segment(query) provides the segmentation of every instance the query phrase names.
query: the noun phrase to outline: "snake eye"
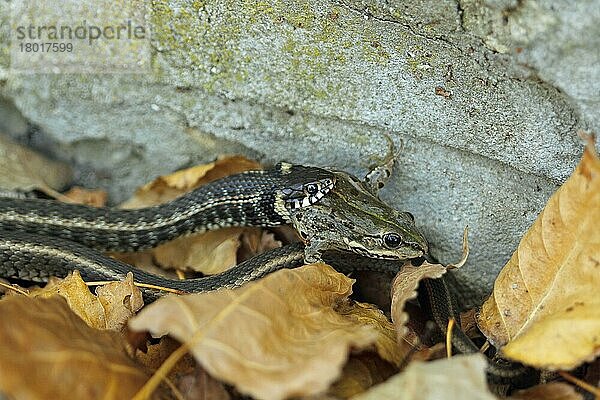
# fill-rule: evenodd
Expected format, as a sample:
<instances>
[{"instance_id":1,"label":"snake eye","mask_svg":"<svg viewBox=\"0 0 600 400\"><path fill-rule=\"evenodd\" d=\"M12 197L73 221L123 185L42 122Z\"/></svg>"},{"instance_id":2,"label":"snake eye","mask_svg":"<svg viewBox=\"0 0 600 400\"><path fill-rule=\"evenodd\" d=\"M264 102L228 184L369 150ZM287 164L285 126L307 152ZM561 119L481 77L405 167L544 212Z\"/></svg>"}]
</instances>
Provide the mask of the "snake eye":
<instances>
[{"instance_id":1,"label":"snake eye","mask_svg":"<svg viewBox=\"0 0 600 400\"><path fill-rule=\"evenodd\" d=\"M309 183L311 184L306 184L305 187L306 192L310 195L314 195L318 193L319 189L318 185L313 183Z\"/></svg>"},{"instance_id":2,"label":"snake eye","mask_svg":"<svg viewBox=\"0 0 600 400\"><path fill-rule=\"evenodd\" d=\"M383 236L384 245L385 244L387 248L394 249L398 247L399 247L402 241L400 235L399 235L395 233L388 233Z\"/></svg>"},{"instance_id":3,"label":"snake eye","mask_svg":"<svg viewBox=\"0 0 600 400\"><path fill-rule=\"evenodd\" d=\"M409 217L412 222L415 222L415 219L413 214L409 212L406 212L407 216Z\"/></svg>"}]
</instances>

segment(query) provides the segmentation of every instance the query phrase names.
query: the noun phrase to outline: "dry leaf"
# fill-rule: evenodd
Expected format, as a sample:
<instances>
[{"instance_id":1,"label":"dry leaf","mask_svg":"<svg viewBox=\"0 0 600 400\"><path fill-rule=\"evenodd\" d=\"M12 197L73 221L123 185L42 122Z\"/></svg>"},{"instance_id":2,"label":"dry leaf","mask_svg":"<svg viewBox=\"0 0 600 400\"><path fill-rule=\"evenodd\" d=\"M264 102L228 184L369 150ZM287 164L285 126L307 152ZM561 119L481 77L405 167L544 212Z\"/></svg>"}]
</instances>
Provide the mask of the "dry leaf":
<instances>
[{"instance_id":1,"label":"dry leaf","mask_svg":"<svg viewBox=\"0 0 600 400\"><path fill-rule=\"evenodd\" d=\"M469 355L461 355L446 359L429 362L414 362L409 365L404 372L394 376L383 383L374 387L362 394L352 397L353 400L401 400L455 399L468 400L474 399L481 400L492 400L496 398L488 391L485 374L486 362L484 355L478 354L471 354Z\"/></svg>"},{"instance_id":2,"label":"dry leaf","mask_svg":"<svg viewBox=\"0 0 600 400\"><path fill-rule=\"evenodd\" d=\"M128 357L123 339L115 332L98 330L90 327L75 314L71 310L64 299L58 296L47 298L31 298L24 296L11 296L0 301L0 314L4 320L0 327L0 390L10 398L31 399L129 399L135 394L148 378L141 368Z\"/></svg>"},{"instance_id":3,"label":"dry leaf","mask_svg":"<svg viewBox=\"0 0 600 400\"><path fill-rule=\"evenodd\" d=\"M501 350L505 356L532 366L549 369L571 369L597 356L600 351L600 263L600 161L595 153L593 143L589 142L581 161L572 175L551 198L532 226L522 239L517 249L496 280L493 293L483 306L478 321L480 328L490 341L497 346L507 345Z\"/></svg>"},{"instance_id":4,"label":"dry leaf","mask_svg":"<svg viewBox=\"0 0 600 400\"><path fill-rule=\"evenodd\" d=\"M143 297L141 292L137 286L135 286L133 279L133 275L130 271L123 282L113 282L97 287L95 291L98 300L104 309L105 319L105 329L119 330L126 325L127 321L138 311L144 306Z\"/></svg>"},{"instance_id":5,"label":"dry leaf","mask_svg":"<svg viewBox=\"0 0 600 400\"><path fill-rule=\"evenodd\" d=\"M273 233L260 229L254 228L252 229L248 229L243 232L240 238L241 246L238 251L238 262L242 262L262 253L282 246L282 242L275 239L275 235Z\"/></svg>"},{"instance_id":6,"label":"dry leaf","mask_svg":"<svg viewBox=\"0 0 600 400\"><path fill-rule=\"evenodd\" d=\"M241 236L245 234L250 236L255 235L259 241L261 230L256 228L237 228L233 227L181 237L152 249L143 252L120 254L112 254L115 258L146 270L148 266L157 266L185 271L189 270L209 275L222 272L237 264L237 253L241 243ZM178 171L172 174L160 177L139 189L133 198L122 204L121 208L133 208L148 207L167 202L183 194L222 177L252 169L260 169L260 164L240 156L223 157L215 162Z\"/></svg>"},{"instance_id":7,"label":"dry leaf","mask_svg":"<svg viewBox=\"0 0 600 400\"><path fill-rule=\"evenodd\" d=\"M130 272L124 282L113 282L96 289L97 296L92 294L78 272L74 272L63 279L53 278L43 289L34 289L30 292L30 296L34 297L47 298L59 295L65 298L70 308L90 326L99 329L121 330L126 323L144 304L140 290L133 283L133 277Z\"/></svg>"},{"instance_id":8,"label":"dry leaf","mask_svg":"<svg viewBox=\"0 0 600 400\"><path fill-rule=\"evenodd\" d=\"M395 327L387 318L382 311L372 305L366 303L350 302L340 302L335 309L338 313L357 325L364 326L371 326L378 331L379 334L374 344L379 355L385 360L397 366L401 364L405 356L411 351L412 347L406 341L397 342Z\"/></svg>"},{"instance_id":9,"label":"dry leaf","mask_svg":"<svg viewBox=\"0 0 600 400\"><path fill-rule=\"evenodd\" d=\"M67 185L72 179L72 174L70 168L64 164L50 160L31 150L19 145L0 135L0 187L10 191L18 191L27 192L35 190L39 190L53 196L58 193L54 191L60 189Z\"/></svg>"},{"instance_id":10,"label":"dry leaf","mask_svg":"<svg viewBox=\"0 0 600 400\"><path fill-rule=\"evenodd\" d=\"M222 383L211 377L207 372L200 368L198 368L193 375L187 375L181 378L178 387L179 390L186 400L229 400L231 397Z\"/></svg>"},{"instance_id":11,"label":"dry leaf","mask_svg":"<svg viewBox=\"0 0 600 400\"><path fill-rule=\"evenodd\" d=\"M404 312L406 302L417 297L417 289L421 280L428 278L434 279L439 278L446 272L446 267L440 264L432 264L425 262L419 266L413 266L410 262L406 262L402 267L394 279L392 286L392 297L391 316L394 323L399 341L408 332L405 326L408 321L408 313Z\"/></svg>"},{"instance_id":12,"label":"dry leaf","mask_svg":"<svg viewBox=\"0 0 600 400\"><path fill-rule=\"evenodd\" d=\"M398 371L390 364L384 361L378 356L372 353L364 353L350 357L343 369L342 375L330 388L327 393L337 398L347 398L365 391L371 387L384 381Z\"/></svg>"},{"instance_id":13,"label":"dry leaf","mask_svg":"<svg viewBox=\"0 0 600 400\"><path fill-rule=\"evenodd\" d=\"M422 279L439 279L449 269L456 269L462 267L466 262L469 254L468 235L468 227L465 227L463 234L462 255L459 262L445 266L441 264L432 264L426 261L418 266L413 266L410 261L405 262L392 282L391 293L391 317L397 332L399 342L404 341L411 342L410 338L406 337L408 330L406 326L409 317L408 313L404 311L405 306L408 301L417 297L417 290Z\"/></svg>"},{"instance_id":14,"label":"dry leaf","mask_svg":"<svg viewBox=\"0 0 600 400\"><path fill-rule=\"evenodd\" d=\"M102 190L92 190L79 187L73 187L68 191L62 194L65 197L60 200L67 201L78 204L83 204L88 205L94 207L104 207L106 204L108 196L106 191Z\"/></svg>"},{"instance_id":15,"label":"dry leaf","mask_svg":"<svg viewBox=\"0 0 600 400\"><path fill-rule=\"evenodd\" d=\"M220 273L236 265L238 247L240 247L240 237L246 231L254 228L249 228L231 227L208 232L201 234L197 234L179 238L160 246L153 250L155 262L163 266L167 266L181 270L190 270L203 273L209 275Z\"/></svg>"},{"instance_id":16,"label":"dry leaf","mask_svg":"<svg viewBox=\"0 0 600 400\"><path fill-rule=\"evenodd\" d=\"M186 344L200 363L212 376L236 386L240 391L259 398L272 400L321 393L338 377L351 349L372 348L382 334L374 326L357 323L360 318L341 315L333 308L347 301L353 281L324 264L315 264L292 270L281 270L234 290L224 290L184 296L171 296L161 299L147 307L129 322L132 330L148 330L155 336L169 334Z\"/></svg>"},{"instance_id":17,"label":"dry leaf","mask_svg":"<svg viewBox=\"0 0 600 400\"><path fill-rule=\"evenodd\" d=\"M583 400L583 396L581 394L577 393L574 387L568 384L555 382L536 386L523 390L519 391L510 397L508 398L511 400Z\"/></svg>"},{"instance_id":18,"label":"dry leaf","mask_svg":"<svg viewBox=\"0 0 600 400\"><path fill-rule=\"evenodd\" d=\"M229 399L229 394L224 388L223 384L210 377L195 361L191 355L187 354L178 361L170 372L167 377L186 400L201 399L212 400ZM158 344L150 345L145 353L138 351L134 359L152 371L156 371L181 344L170 337L163 337Z\"/></svg>"}]
</instances>

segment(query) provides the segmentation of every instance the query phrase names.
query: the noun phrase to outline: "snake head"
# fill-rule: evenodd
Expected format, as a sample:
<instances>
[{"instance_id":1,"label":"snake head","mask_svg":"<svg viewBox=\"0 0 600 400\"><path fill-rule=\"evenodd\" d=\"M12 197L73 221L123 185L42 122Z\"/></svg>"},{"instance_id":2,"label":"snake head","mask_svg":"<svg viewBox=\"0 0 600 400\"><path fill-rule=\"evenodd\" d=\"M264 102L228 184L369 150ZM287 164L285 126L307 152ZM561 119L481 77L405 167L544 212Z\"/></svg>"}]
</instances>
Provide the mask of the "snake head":
<instances>
[{"instance_id":1,"label":"snake head","mask_svg":"<svg viewBox=\"0 0 600 400\"><path fill-rule=\"evenodd\" d=\"M285 178L286 185L277 192L277 200L281 203L278 212L287 215L295 210L313 205L318 202L332 190L335 184L335 175L324 169L313 167L308 167L283 163L279 163L276 167Z\"/></svg>"}]
</instances>

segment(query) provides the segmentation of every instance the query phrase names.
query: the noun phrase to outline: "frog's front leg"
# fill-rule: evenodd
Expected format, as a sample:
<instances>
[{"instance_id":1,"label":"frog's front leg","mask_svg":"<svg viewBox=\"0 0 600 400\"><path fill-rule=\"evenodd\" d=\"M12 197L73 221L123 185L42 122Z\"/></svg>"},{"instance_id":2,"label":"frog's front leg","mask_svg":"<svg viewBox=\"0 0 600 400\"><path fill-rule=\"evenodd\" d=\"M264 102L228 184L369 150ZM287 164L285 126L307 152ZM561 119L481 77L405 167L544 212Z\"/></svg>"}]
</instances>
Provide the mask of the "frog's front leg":
<instances>
[{"instance_id":1,"label":"frog's front leg","mask_svg":"<svg viewBox=\"0 0 600 400\"><path fill-rule=\"evenodd\" d=\"M385 135L388 145L388 150L386 156L365 175L364 179L364 183L366 187L371 193L377 197L379 190L385 186L391 176L396 155L394 143L389 135Z\"/></svg>"},{"instance_id":2,"label":"frog's front leg","mask_svg":"<svg viewBox=\"0 0 600 400\"><path fill-rule=\"evenodd\" d=\"M313 236L307 243L305 249L305 254L304 258L306 263L311 263L322 262L322 256L323 252L327 251L332 249L331 242L327 238L319 236Z\"/></svg>"}]
</instances>

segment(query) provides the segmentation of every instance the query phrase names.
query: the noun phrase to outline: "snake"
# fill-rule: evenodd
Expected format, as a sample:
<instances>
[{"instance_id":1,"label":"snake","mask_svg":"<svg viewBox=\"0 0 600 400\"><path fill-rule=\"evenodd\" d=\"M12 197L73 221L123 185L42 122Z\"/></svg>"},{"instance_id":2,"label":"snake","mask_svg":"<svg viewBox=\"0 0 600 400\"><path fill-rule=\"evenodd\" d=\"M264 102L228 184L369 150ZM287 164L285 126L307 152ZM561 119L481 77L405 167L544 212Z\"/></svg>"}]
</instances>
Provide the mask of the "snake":
<instances>
[{"instance_id":1,"label":"snake","mask_svg":"<svg viewBox=\"0 0 600 400\"><path fill-rule=\"evenodd\" d=\"M420 257L428 252L427 242L417 227L410 213L397 211L379 200L377 192L381 187L381 176L385 179L388 175L375 168L366 176L377 177L371 181L359 179L342 171L284 163L280 163L270 169L244 172L213 181L167 203L140 209L99 208L37 199L0 198L0 277L45 283L51 276L63 277L77 269L85 281L122 280L132 271L136 283L142 284L145 300L152 301L164 294L155 287L164 287L184 293L206 292L224 288L236 288L282 268L295 268L319 260L333 251L346 251L369 259L388 262L339 263L334 266L343 273L359 269L397 273L398 264L389 262ZM183 235L236 226L275 227L289 223L298 231L302 240L258 255L218 275L180 280L167 278L145 272L102 254L108 251L135 251L150 248ZM442 280L430 280L425 285L426 298L423 302L433 314L434 321L444 330L449 318L459 318L450 293ZM453 345L462 352L472 352L478 350L468 337L458 334ZM513 377L501 370L494 375Z\"/></svg>"}]
</instances>

